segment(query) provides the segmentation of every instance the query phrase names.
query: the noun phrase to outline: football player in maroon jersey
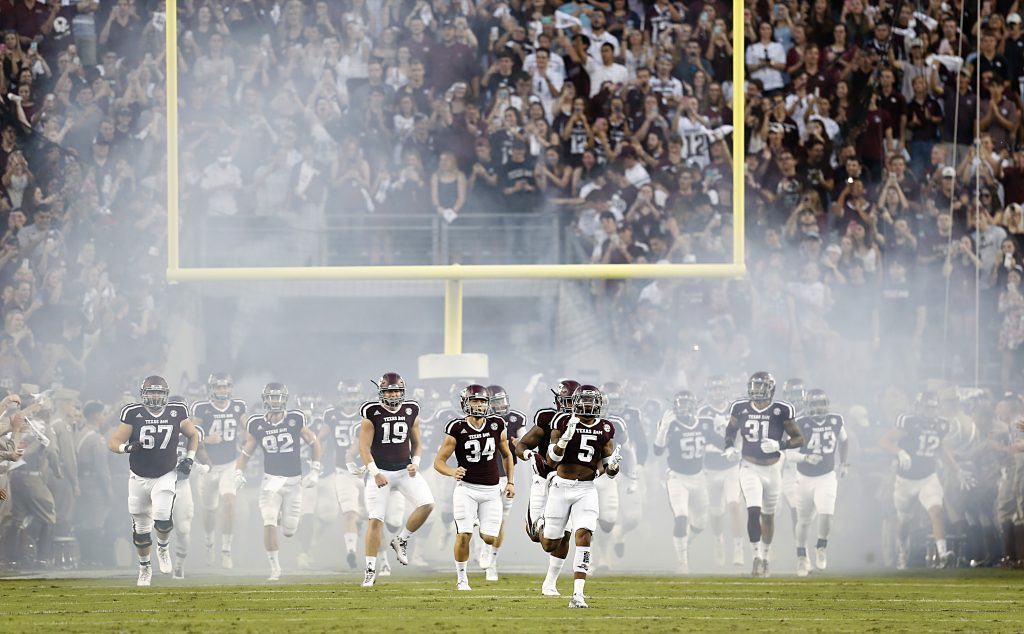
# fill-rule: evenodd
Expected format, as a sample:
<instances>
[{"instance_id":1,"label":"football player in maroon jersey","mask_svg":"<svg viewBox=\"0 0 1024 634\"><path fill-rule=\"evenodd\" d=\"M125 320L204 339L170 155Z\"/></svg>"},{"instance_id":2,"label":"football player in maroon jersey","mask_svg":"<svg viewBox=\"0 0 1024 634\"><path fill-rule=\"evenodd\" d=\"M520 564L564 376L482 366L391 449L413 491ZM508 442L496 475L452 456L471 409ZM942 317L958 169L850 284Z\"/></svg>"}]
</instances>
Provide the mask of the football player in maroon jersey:
<instances>
[{"instance_id":1,"label":"football player in maroon jersey","mask_svg":"<svg viewBox=\"0 0 1024 634\"><path fill-rule=\"evenodd\" d=\"M360 455L370 475L364 492L369 519L366 537L366 568L363 587L373 587L377 572L376 566L384 520L387 515L390 494L393 489L400 491L414 508L402 530L390 543L399 562L408 566L408 540L412 533L420 528L433 510L434 500L432 493L424 478L418 475L422 449L420 430L419 404L405 398L406 384L398 373L387 372L377 381L378 401L363 404L359 436Z\"/></svg>"},{"instance_id":2,"label":"football player in maroon jersey","mask_svg":"<svg viewBox=\"0 0 1024 634\"><path fill-rule=\"evenodd\" d=\"M554 408L541 408L534 414L534 425L516 444L516 453L519 458L532 465L534 472L530 494L530 500L526 526L527 535L535 542L540 542L546 502L551 478L555 475L555 470L548 461L547 455L551 431L551 423L561 413L571 413L573 394L580 384L573 379L564 379L551 391L554 397ZM542 595L547 596L560 596L556 586L557 580L566 559L570 545L569 535L564 534L561 546L549 552L548 572L542 585Z\"/></svg>"},{"instance_id":3,"label":"football player in maroon jersey","mask_svg":"<svg viewBox=\"0 0 1024 634\"><path fill-rule=\"evenodd\" d=\"M588 608L584 595L584 587L587 575L591 568L591 542L598 518L598 497L594 481L601 470L613 479L619 472L621 456L613 446L615 428L611 421L600 417L605 398L594 385L582 385L574 391L571 414L560 414L553 423L548 456L557 466L556 474L552 479L545 508L542 546L550 553L561 544L566 526L570 521L575 531L574 586L569 608Z\"/></svg>"},{"instance_id":4,"label":"football player in maroon jersey","mask_svg":"<svg viewBox=\"0 0 1024 634\"><path fill-rule=\"evenodd\" d=\"M454 555L457 578L457 590L470 590L467 571L474 520L478 518L480 537L488 545L495 544L501 526L503 511L502 495L511 498L515 495L514 482L509 481L502 490L499 484L499 469L496 454L500 454L506 473L512 473L513 457L509 448L503 419L497 416L488 416L490 395L484 385L472 384L462 390L460 400L464 417L450 421L445 429L445 437L434 459L434 467L437 472L453 478L456 482L453 494L454 521L456 532ZM454 468L446 463L454 453L458 466Z\"/></svg>"}]
</instances>

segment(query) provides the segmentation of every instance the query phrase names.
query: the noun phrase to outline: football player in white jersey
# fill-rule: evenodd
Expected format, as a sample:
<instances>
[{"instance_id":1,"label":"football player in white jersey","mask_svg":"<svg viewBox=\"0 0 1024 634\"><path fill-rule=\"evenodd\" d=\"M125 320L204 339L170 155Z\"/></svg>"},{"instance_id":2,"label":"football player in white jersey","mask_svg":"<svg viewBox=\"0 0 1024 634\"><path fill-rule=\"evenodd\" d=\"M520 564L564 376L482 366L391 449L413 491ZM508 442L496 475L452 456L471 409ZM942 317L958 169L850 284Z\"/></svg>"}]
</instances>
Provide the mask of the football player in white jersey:
<instances>
[{"instance_id":1,"label":"football player in white jersey","mask_svg":"<svg viewBox=\"0 0 1024 634\"><path fill-rule=\"evenodd\" d=\"M848 437L842 415L830 412L828 395L822 390L814 389L807 392L805 416L800 416L797 420L806 441L797 454L790 454L787 460L792 459L797 469L795 494L798 520L796 538L798 563L797 576L806 576L810 571L810 561L807 555L807 541L812 519L817 514L817 540L815 548L815 565L819 571L827 568L826 549L834 515L838 484L838 479L844 475L847 469ZM837 466L836 457L837 452L840 460Z\"/></svg>"},{"instance_id":2,"label":"football player in white jersey","mask_svg":"<svg viewBox=\"0 0 1024 634\"><path fill-rule=\"evenodd\" d=\"M257 447L262 448L264 455L264 472L259 495L259 506L264 528L264 544L271 571L267 581L279 581L282 571L279 558L278 525L286 538L294 536L298 528L302 504L302 489L316 487L320 471L320 442L308 426L305 415L299 410L287 410L288 391L284 383L272 382L263 387L262 398L265 413L251 416L248 421L246 442L236 462L235 480L238 489L245 485L244 469ZM304 441L312 446L312 462L308 476L303 479L299 444Z\"/></svg>"}]
</instances>

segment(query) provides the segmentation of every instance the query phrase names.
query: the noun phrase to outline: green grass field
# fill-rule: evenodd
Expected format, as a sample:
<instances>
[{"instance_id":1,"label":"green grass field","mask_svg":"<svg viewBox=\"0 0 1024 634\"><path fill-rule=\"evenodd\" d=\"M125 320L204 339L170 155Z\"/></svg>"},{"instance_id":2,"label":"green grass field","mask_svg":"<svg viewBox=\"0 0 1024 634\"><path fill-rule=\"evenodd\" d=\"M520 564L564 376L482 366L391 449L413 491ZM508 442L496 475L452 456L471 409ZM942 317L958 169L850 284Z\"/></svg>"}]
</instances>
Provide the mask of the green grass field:
<instances>
[{"instance_id":1,"label":"green grass field","mask_svg":"<svg viewBox=\"0 0 1024 634\"><path fill-rule=\"evenodd\" d=\"M538 576L510 575L495 583L485 583L480 575L471 575L474 592L456 594L451 576L396 576L379 580L376 589L360 588L354 576L294 578L273 586L254 579L206 577L177 586L164 576L155 576L153 588L136 590L133 579L46 580L26 579L0 581L0 632L290 632L464 632L728 632L780 630L822 632L1024 632L1024 575L991 571L866 577L752 580L744 578L595 577L587 586L590 610L567 610L567 598L540 597ZM565 577L559 585L568 594L572 583Z\"/></svg>"}]
</instances>

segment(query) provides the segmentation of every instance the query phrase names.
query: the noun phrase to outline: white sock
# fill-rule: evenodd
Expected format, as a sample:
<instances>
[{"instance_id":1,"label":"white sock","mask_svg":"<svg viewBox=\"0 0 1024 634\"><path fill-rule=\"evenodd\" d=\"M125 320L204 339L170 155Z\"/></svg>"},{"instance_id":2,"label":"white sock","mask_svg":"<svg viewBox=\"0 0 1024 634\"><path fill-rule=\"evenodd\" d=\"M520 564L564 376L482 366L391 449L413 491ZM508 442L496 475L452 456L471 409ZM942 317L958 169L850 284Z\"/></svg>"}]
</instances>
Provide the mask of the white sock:
<instances>
[{"instance_id":1,"label":"white sock","mask_svg":"<svg viewBox=\"0 0 1024 634\"><path fill-rule=\"evenodd\" d=\"M578 546L575 548L574 559L574 572L577 573L588 574L591 569L592 563L592 556L591 547Z\"/></svg>"},{"instance_id":2,"label":"white sock","mask_svg":"<svg viewBox=\"0 0 1024 634\"><path fill-rule=\"evenodd\" d=\"M552 585L556 583L565 561L552 555L553 556L549 556L549 565L544 584L547 585Z\"/></svg>"},{"instance_id":3,"label":"white sock","mask_svg":"<svg viewBox=\"0 0 1024 634\"><path fill-rule=\"evenodd\" d=\"M586 579L574 579L573 588L573 592L574 596L584 596L584 588Z\"/></svg>"},{"instance_id":4,"label":"white sock","mask_svg":"<svg viewBox=\"0 0 1024 634\"><path fill-rule=\"evenodd\" d=\"M752 542L751 545L753 552L753 558L761 558L761 542Z\"/></svg>"},{"instance_id":5,"label":"white sock","mask_svg":"<svg viewBox=\"0 0 1024 634\"><path fill-rule=\"evenodd\" d=\"M272 569L280 568L279 559L279 551L275 550L276 551L267 551L267 557Z\"/></svg>"},{"instance_id":6,"label":"white sock","mask_svg":"<svg viewBox=\"0 0 1024 634\"><path fill-rule=\"evenodd\" d=\"M685 537L681 537L673 536L673 542L679 561L687 561L688 553L688 539Z\"/></svg>"},{"instance_id":7,"label":"white sock","mask_svg":"<svg viewBox=\"0 0 1024 634\"><path fill-rule=\"evenodd\" d=\"M344 541L347 553L351 553L355 552L357 544L357 533L344 533Z\"/></svg>"},{"instance_id":8,"label":"white sock","mask_svg":"<svg viewBox=\"0 0 1024 634\"><path fill-rule=\"evenodd\" d=\"M399 540L408 540L412 533L407 527L403 527L398 536Z\"/></svg>"},{"instance_id":9,"label":"white sock","mask_svg":"<svg viewBox=\"0 0 1024 634\"><path fill-rule=\"evenodd\" d=\"M206 533L205 540L206 546L211 549L215 544L215 533Z\"/></svg>"},{"instance_id":10,"label":"white sock","mask_svg":"<svg viewBox=\"0 0 1024 634\"><path fill-rule=\"evenodd\" d=\"M140 565L149 565L151 561L151 557L150 553L145 555L139 555L138 558Z\"/></svg>"},{"instance_id":11,"label":"white sock","mask_svg":"<svg viewBox=\"0 0 1024 634\"><path fill-rule=\"evenodd\" d=\"M944 557L947 552L947 545L945 539L939 539L935 541L938 557Z\"/></svg>"},{"instance_id":12,"label":"white sock","mask_svg":"<svg viewBox=\"0 0 1024 634\"><path fill-rule=\"evenodd\" d=\"M226 552L230 552L232 550L233 534L222 534L221 539L221 547L222 551ZM214 544L212 538L209 542L210 545Z\"/></svg>"},{"instance_id":13,"label":"white sock","mask_svg":"<svg viewBox=\"0 0 1024 634\"><path fill-rule=\"evenodd\" d=\"M734 552L742 553L744 544L743 538L734 538Z\"/></svg>"},{"instance_id":14,"label":"white sock","mask_svg":"<svg viewBox=\"0 0 1024 634\"><path fill-rule=\"evenodd\" d=\"M769 561L769 555L771 544L769 543L761 542L762 556L762 560Z\"/></svg>"},{"instance_id":15,"label":"white sock","mask_svg":"<svg viewBox=\"0 0 1024 634\"><path fill-rule=\"evenodd\" d=\"M455 565L457 574L457 578L459 582L468 582L467 573L467 562L461 562L456 560Z\"/></svg>"},{"instance_id":16,"label":"white sock","mask_svg":"<svg viewBox=\"0 0 1024 634\"><path fill-rule=\"evenodd\" d=\"M371 557L369 556L365 558L366 560L366 568L369 570L376 570L377 557Z\"/></svg>"},{"instance_id":17,"label":"white sock","mask_svg":"<svg viewBox=\"0 0 1024 634\"><path fill-rule=\"evenodd\" d=\"M491 568L497 569L496 568L498 557L499 549L494 547L490 547L491 561Z\"/></svg>"}]
</instances>

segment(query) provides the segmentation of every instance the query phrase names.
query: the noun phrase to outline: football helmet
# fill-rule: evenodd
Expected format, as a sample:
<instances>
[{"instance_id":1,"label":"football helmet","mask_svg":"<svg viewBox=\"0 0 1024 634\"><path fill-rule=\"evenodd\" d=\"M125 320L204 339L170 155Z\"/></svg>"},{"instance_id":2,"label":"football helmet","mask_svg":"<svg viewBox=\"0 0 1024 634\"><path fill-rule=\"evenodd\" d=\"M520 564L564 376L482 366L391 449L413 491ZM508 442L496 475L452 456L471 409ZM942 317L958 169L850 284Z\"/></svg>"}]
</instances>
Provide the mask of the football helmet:
<instances>
[{"instance_id":1,"label":"football helmet","mask_svg":"<svg viewBox=\"0 0 1024 634\"><path fill-rule=\"evenodd\" d=\"M698 402L696 396L687 390L677 391L673 398L673 407L676 417L681 421L691 421L696 417L698 406Z\"/></svg>"},{"instance_id":2,"label":"football helmet","mask_svg":"<svg viewBox=\"0 0 1024 634\"><path fill-rule=\"evenodd\" d=\"M785 381L783 388L783 398L794 406L798 412L806 408L808 395L805 385L804 380L800 378L790 378Z\"/></svg>"},{"instance_id":3,"label":"football helmet","mask_svg":"<svg viewBox=\"0 0 1024 634\"><path fill-rule=\"evenodd\" d=\"M508 413L510 406L508 396L506 391L501 385L491 385L486 388L490 399L490 413L499 416L503 416Z\"/></svg>"},{"instance_id":4,"label":"football helmet","mask_svg":"<svg viewBox=\"0 0 1024 634\"><path fill-rule=\"evenodd\" d=\"M168 385L164 377L153 375L146 378L142 383L140 387L140 399L145 407L152 410L159 410L165 407L168 401L170 393Z\"/></svg>"},{"instance_id":5,"label":"football helmet","mask_svg":"<svg viewBox=\"0 0 1024 634\"><path fill-rule=\"evenodd\" d=\"M342 379L337 385L338 399L338 405L342 407L353 408L357 408L363 403L363 395L359 386L355 381Z\"/></svg>"},{"instance_id":6,"label":"football helmet","mask_svg":"<svg viewBox=\"0 0 1024 634\"><path fill-rule=\"evenodd\" d=\"M776 385L775 380L769 372L765 371L759 371L751 375L747 383L747 393L751 401L769 401L773 399Z\"/></svg>"},{"instance_id":7,"label":"football helmet","mask_svg":"<svg viewBox=\"0 0 1024 634\"><path fill-rule=\"evenodd\" d=\"M378 390L378 398L381 403L387 407L394 408L399 407L404 400L406 387L404 379L398 373L392 372L385 372L376 383ZM386 396L386 392L398 392L398 395Z\"/></svg>"},{"instance_id":8,"label":"football helmet","mask_svg":"<svg viewBox=\"0 0 1024 634\"><path fill-rule=\"evenodd\" d=\"M727 381L725 377L721 375L712 375L706 380L705 389L708 401L715 403L720 403L727 400L729 391Z\"/></svg>"},{"instance_id":9,"label":"football helmet","mask_svg":"<svg viewBox=\"0 0 1024 634\"><path fill-rule=\"evenodd\" d=\"M601 392L596 386L585 384L578 387L574 392L572 398L572 413L579 417L595 418L600 417L604 403L604 397Z\"/></svg>"},{"instance_id":10,"label":"football helmet","mask_svg":"<svg viewBox=\"0 0 1024 634\"><path fill-rule=\"evenodd\" d=\"M478 384L471 384L462 389L460 396L460 408L462 412L468 416L479 417L487 416L490 406L490 396L486 387Z\"/></svg>"},{"instance_id":11,"label":"football helmet","mask_svg":"<svg viewBox=\"0 0 1024 634\"><path fill-rule=\"evenodd\" d=\"M935 415L939 408L939 399L936 392L929 390L925 390L918 394L915 405L918 412L924 414Z\"/></svg>"},{"instance_id":12,"label":"football helmet","mask_svg":"<svg viewBox=\"0 0 1024 634\"><path fill-rule=\"evenodd\" d=\"M296 408L303 412L311 421L320 409L320 397L314 394L308 393L298 394L296 401Z\"/></svg>"},{"instance_id":13,"label":"football helmet","mask_svg":"<svg viewBox=\"0 0 1024 634\"><path fill-rule=\"evenodd\" d=\"M604 407L606 412L614 414L621 412L624 406L623 386L617 382L607 382L600 387L601 391L605 398Z\"/></svg>"},{"instance_id":14,"label":"football helmet","mask_svg":"<svg viewBox=\"0 0 1024 634\"><path fill-rule=\"evenodd\" d=\"M264 408L266 412L285 412L288 397L288 389L283 383L277 382L271 382L266 384L261 393L261 397Z\"/></svg>"},{"instance_id":15,"label":"football helmet","mask_svg":"<svg viewBox=\"0 0 1024 634\"><path fill-rule=\"evenodd\" d=\"M207 380L207 393L210 400L223 401L231 400L232 395L233 385L233 381L230 375L222 372L210 374Z\"/></svg>"},{"instance_id":16,"label":"football helmet","mask_svg":"<svg viewBox=\"0 0 1024 634\"><path fill-rule=\"evenodd\" d=\"M807 391L806 396L806 411L807 415L816 417L820 416L824 416L828 413L830 406L830 401L825 391L820 389L812 389Z\"/></svg>"},{"instance_id":17,"label":"football helmet","mask_svg":"<svg viewBox=\"0 0 1024 634\"><path fill-rule=\"evenodd\" d=\"M555 407L556 411L563 413L571 412L573 405L573 398L576 390L580 387L580 383L571 379L562 379L553 391Z\"/></svg>"}]
</instances>

